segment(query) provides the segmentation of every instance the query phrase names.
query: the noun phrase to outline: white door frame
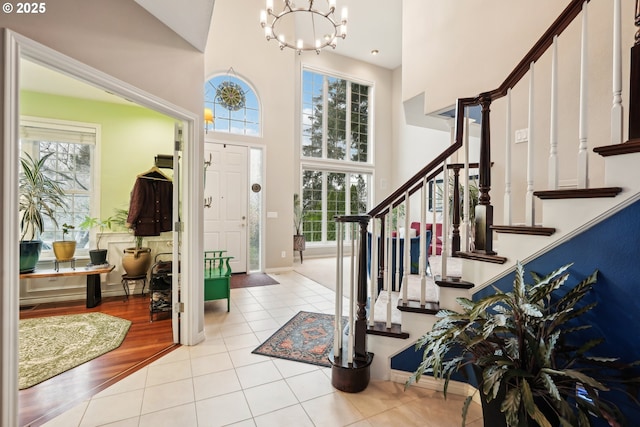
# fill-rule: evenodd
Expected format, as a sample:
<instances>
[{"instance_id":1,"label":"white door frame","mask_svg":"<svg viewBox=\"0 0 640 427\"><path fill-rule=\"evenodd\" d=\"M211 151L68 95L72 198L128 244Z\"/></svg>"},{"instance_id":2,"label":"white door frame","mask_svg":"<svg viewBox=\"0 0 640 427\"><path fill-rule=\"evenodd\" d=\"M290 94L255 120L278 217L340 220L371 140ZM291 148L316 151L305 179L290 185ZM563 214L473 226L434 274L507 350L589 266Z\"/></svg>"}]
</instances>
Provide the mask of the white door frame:
<instances>
[{"instance_id":1,"label":"white door frame","mask_svg":"<svg viewBox=\"0 0 640 427\"><path fill-rule=\"evenodd\" d=\"M184 124L184 149L182 153L184 170L182 195L183 245L181 249L182 275L181 299L184 305L184 311L180 325L180 336L183 344L194 345L204 339L203 319L204 315L203 286L192 286L203 283L202 236L203 153L201 117L193 113L102 72L6 28L2 36L3 43L4 69L0 71L0 83L4 87L1 158L2 166L2 199L6 206L14 207L18 205L18 149L17 145L19 120L19 66L21 58L25 58L121 96L180 121ZM18 209L11 208L1 211L2 227L0 231L0 272L3 284L0 288L0 325L2 329L0 378L1 384L0 425L17 425L18 391L17 374L18 370L19 276L17 243L19 239L18 225Z\"/></svg>"},{"instance_id":2,"label":"white door frame","mask_svg":"<svg viewBox=\"0 0 640 427\"><path fill-rule=\"evenodd\" d=\"M260 239L260 273L265 271L265 256L266 216L266 194L267 188L266 184L267 156L267 146L262 144L221 138L219 133L217 136L205 135L204 143L230 145L245 147L248 149L248 167L247 171L248 185L251 186L251 168L250 157L251 149L260 149L262 153L262 170L260 171L262 183L261 216ZM249 253L251 249L249 243L249 233L247 233L246 257L247 259L247 273L250 273L249 263Z\"/></svg>"}]
</instances>

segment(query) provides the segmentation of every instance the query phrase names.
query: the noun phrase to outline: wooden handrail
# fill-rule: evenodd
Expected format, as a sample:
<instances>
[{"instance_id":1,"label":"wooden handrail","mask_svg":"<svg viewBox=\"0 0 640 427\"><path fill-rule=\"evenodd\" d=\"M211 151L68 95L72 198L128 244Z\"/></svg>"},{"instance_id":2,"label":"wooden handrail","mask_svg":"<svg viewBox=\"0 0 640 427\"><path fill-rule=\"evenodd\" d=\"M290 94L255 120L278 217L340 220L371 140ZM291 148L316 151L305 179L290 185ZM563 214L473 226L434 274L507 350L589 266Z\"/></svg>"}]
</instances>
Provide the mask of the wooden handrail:
<instances>
[{"instance_id":1,"label":"wooden handrail","mask_svg":"<svg viewBox=\"0 0 640 427\"><path fill-rule=\"evenodd\" d=\"M530 63L538 60L552 44L554 36L560 35L579 14L584 3L591 0L572 0L560 15L539 39L498 88L481 94L475 97L459 98L456 103L455 142L448 147L439 155L371 210L367 213L373 217L378 216L385 210L389 204L394 202L408 191L416 191L419 186L411 188L428 174L433 173L435 169L441 166L443 162L459 149L463 145L464 113L464 108L478 105L483 101L491 101L506 96L508 89L514 86L528 73ZM490 163L492 159L486 159ZM480 169L483 169L481 164Z\"/></svg>"}]
</instances>

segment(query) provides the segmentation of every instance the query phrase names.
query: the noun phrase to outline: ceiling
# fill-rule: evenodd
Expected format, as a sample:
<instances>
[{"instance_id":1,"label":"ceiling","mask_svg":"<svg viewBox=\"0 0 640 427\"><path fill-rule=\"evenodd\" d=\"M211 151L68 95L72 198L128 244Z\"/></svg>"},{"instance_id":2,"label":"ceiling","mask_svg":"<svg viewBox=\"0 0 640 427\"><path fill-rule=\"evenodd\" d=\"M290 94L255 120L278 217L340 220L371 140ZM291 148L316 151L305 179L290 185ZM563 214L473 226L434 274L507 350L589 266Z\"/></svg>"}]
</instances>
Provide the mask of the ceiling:
<instances>
[{"instance_id":1,"label":"ceiling","mask_svg":"<svg viewBox=\"0 0 640 427\"><path fill-rule=\"evenodd\" d=\"M340 40L335 52L339 54L390 69L394 69L401 65L401 30L402 0L337 0L337 11L346 6L349 12L348 33L346 40ZM214 0L189 0L189 7L183 7L180 2L168 0L134 0L199 50L204 51L213 11ZM129 101L83 82L24 59L21 63L21 89L66 96L95 99L101 101L133 105ZM259 11L255 11L256 25L259 26ZM369 52L376 48L380 53L374 56Z\"/></svg>"},{"instance_id":2,"label":"ceiling","mask_svg":"<svg viewBox=\"0 0 640 427\"><path fill-rule=\"evenodd\" d=\"M337 0L336 14L338 18L343 7L348 7L348 33L346 39L338 42L335 53L370 63L390 69L394 69L401 65L402 31L402 0ZM141 6L199 50L204 52L213 12L214 0L189 0L189 7L184 7L183 3L169 0L134 0ZM259 26L259 10L245 12L256 16L256 26ZM374 49L380 52L374 56L370 53Z\"/></svg>"}]
</instances>

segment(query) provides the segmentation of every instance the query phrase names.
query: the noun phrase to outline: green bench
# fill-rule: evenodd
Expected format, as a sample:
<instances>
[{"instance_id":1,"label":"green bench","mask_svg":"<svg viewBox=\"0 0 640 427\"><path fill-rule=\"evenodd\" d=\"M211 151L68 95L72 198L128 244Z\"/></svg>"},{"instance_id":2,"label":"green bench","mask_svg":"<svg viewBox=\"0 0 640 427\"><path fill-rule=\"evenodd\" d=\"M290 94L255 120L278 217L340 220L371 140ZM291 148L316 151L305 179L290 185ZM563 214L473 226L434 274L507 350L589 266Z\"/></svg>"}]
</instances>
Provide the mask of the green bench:
<instances>
[{"instance_id":1,"label":"green bench","mask_svg":"<svg viewBox=\"0 0 640 427\"><path fill-rule=\"evenodd\" d=\"M229 262L234 257L222 255L227 251L220 250L216 251L204 251L204 300L207 301L222 299L227 299L227 311L230 311L230 280L232 272Z\"/></svg>"}]
</instances>

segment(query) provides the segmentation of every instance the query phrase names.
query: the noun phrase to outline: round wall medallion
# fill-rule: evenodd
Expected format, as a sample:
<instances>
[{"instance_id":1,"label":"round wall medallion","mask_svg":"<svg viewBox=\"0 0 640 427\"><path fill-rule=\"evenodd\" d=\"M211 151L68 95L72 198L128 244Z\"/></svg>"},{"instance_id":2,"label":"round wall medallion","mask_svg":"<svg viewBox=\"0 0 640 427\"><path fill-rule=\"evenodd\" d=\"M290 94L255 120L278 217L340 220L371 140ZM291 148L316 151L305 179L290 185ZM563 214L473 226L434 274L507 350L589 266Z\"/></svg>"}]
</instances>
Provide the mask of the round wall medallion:
<instances>
[{"instance_id":1,"label":"round wall medallion","mask_svg":"<svg viewBox=\"0 0 640 427\"><path fill-rule=\"evenodd\" d=\"M246 98L241 86L231 81L224 81L216 88L216 100L224 107L231 111L236 111L244 107Z\"/></svg>"},{"instance_id":2,"label":"round wall medallion","mask_svg":"<svg viewBox=\"0 0 640 427\"><path fill-rule=\"evenodd\" d=\"M253 192L258 193L260 190L261 192L261 185L257 183L253 183L255 184L252 184L251 188Z\"/></svg>"}]
</instances>

